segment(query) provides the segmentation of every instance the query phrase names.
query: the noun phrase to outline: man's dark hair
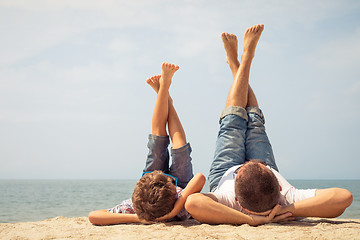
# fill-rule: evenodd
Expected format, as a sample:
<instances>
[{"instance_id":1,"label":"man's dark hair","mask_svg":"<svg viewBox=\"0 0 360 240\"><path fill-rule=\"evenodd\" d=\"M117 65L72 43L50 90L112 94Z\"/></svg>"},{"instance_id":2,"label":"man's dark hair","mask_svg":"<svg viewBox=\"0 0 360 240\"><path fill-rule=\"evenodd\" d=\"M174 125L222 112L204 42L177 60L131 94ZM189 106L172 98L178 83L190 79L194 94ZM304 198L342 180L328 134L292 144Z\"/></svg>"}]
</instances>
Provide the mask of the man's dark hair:
<instances>
[{"instance_id":1,"label":"man's dark hair","mask_svg":"<svg viewBox=\"0 0 360 240\"><path fill-rule=\"evenodd\" d=\"M171 178L165 175L161 174L161 171L155 171L150 173L146 173L137 183L132 196L132 200L134 209L136 213L140 219L144 219L148 221L152 221L165 215L172 211L173 208L176 201L176 188Z\"/></svg>"},{"instance_id":2,"label":"man's dark hair","mask_svg":"<svg viewBox=\"0 0 360 240\"><path fill-rule=\"evenodd\" d=\"M239 170L240 172L235 181L235 194L238 201L242 207L248 210L259 213L267 211L273 208L278 202L280 195L280 186L278 181L276 177L272 171L266 167L260 161L256 160L252 160L244 164Z\"/></svg>"}]
</instances>

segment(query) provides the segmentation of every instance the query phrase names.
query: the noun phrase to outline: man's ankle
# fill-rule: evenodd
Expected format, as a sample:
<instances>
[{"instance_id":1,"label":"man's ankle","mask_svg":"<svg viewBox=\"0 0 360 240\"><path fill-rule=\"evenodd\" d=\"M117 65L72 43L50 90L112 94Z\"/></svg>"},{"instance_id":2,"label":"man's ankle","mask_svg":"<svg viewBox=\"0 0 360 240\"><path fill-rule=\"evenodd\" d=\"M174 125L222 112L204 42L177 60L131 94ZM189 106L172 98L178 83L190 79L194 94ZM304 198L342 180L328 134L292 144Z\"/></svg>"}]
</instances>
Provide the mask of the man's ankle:
<instances>
[{"instance_id":1,"label":"man's ankle","mask_svg":"<svg viewBox=\"0 0 360 240\"><path fill-rule=\"evenodd\" d=\"M252 53L248 51L244 51L241 58L241 63L243 63L243 61L250 61L250 62L252 61L254 57L254 53Z\"/></svg>"}]
</instances>

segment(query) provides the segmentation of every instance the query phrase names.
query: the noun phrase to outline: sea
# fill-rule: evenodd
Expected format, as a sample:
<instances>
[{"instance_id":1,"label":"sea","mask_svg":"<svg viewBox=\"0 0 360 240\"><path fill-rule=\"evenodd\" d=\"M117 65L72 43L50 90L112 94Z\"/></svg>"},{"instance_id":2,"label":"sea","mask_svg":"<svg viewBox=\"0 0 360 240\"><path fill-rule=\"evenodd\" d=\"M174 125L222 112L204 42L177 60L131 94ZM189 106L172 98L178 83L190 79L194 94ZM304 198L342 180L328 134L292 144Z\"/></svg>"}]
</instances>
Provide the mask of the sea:
<instances>
[{"instance_id":1,"label":"sea","mask_svg":"<svg viewBox=\"0 0 360 240\"><path fill-rule=\"evenodd\" d=\"M131 197L136 181L137 180L0 180L0 223L25 222L43 220L59 216L72 217L80 217L87 216L89 212L96 210L110 208ZM360 180L288 180L292 185L299 189L316 188L325 188L336 187L345 188L352 192L354 199L352 205L338 218L347 218L360 219ZM202 192L208 192L208 187L206 184Z\"/></svg>"}]
</instances>

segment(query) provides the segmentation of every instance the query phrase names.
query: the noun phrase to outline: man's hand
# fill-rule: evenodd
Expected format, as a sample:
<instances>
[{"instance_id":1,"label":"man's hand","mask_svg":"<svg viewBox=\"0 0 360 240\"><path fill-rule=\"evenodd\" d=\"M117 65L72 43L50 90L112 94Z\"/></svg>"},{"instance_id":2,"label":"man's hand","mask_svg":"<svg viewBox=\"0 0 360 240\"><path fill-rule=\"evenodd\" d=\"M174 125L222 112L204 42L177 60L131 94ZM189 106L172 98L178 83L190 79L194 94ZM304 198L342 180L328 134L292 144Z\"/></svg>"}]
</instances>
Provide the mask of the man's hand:
<instances>
[{"instance_id":1,"label":"man's hand","mask_svg":"<svg viewBox=\"0 0 360 240\"><path fill-rule=\"evenodd\" d=\"M278 222L289 221L294 220L294 219L291 212L281 213L279 212L283 209L278 205L276 205L269 214L270 215L265 216L250 214L252 215L248 215L252 218L252 222L248 224L252 226L256 226L272 222Z\"/></svg>"},{"instance_id":2,"label":"man's hand","mask_svg":"<svg viewBox=\"0 0 360 240\"><path fill-rule=\"evenodd\" d=\"M294 211L294 204L290 204L288 205L280 206L277 212L277 215L281 215L285 213L289 213L287 212L293 213Z\"/></svg>"}]
</instances>

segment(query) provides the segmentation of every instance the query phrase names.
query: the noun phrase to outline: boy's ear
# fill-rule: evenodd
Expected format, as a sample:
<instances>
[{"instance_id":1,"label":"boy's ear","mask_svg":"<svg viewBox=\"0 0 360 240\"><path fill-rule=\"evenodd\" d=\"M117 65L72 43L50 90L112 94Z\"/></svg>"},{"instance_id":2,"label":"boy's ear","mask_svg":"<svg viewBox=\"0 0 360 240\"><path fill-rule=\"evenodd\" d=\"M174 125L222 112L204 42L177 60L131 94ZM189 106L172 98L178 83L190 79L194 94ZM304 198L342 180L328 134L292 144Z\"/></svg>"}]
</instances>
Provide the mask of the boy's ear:
<instances>
[{"instance_id":1,"label":"boy's ear","mask_svg":"<svg viewBox=\"0 0 360 240\"><path fill-rule=\"evenodd\" d=\"M282 187L280 185L280 193L282 191Z\"/></svg>"},{"instance_id":2,"label":"boy's ear","mask_svg":"<svg viewBox=\"0 0 360 240\"><path fill-rule=\"evenodd\" d=\"M235 197L235 201L238 201L236 195Z\"/></svg>"}]
</instances>

